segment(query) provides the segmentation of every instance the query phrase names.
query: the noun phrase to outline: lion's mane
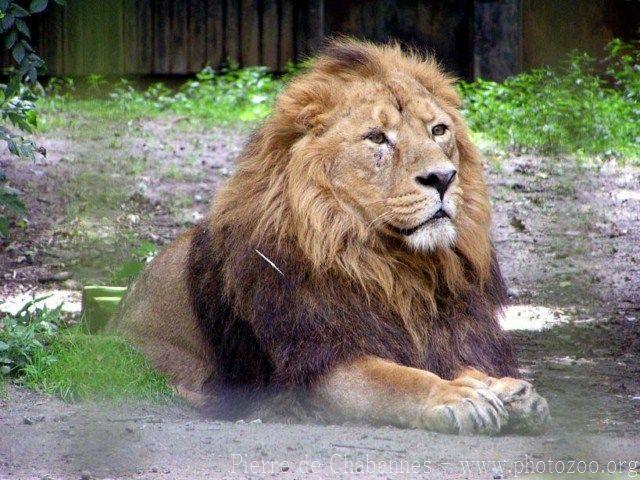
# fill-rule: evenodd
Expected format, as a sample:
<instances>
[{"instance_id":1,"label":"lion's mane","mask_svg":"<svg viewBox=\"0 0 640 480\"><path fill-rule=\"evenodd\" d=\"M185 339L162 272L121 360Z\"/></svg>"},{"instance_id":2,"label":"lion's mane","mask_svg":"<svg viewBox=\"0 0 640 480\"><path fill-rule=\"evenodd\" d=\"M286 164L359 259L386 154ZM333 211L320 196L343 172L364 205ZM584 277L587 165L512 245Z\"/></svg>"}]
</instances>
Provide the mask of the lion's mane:
<instances>
[{"instance_id":1,"label":"lion's mane","mask_svg":"<svg viewBox=\"0 0 640 480\"><path fill-rule=\"evenodd\" d=\"M210 215L196 229L189 256L189 281L195 313L212 347L216 369L211 381L215 392L254 392L310 385L331 367L364 355L374 355L450 378L461 368L471 365L497 376L518 375L513 351L495 316L507 298L490 239L490 208L480 157L469 139L465 125L457 110L459 100L451 77L443 73L434 60L392 45L382 46L345 40L331 42L309 71L294 79L279 97L273 114L262 124L241 153L236 172L216 196ZM457 234L456 247L428 253L411 252L398 241L383 238L338 204L326 174L332 151L321 151L314 147L313 136L322 134L340 105L345 85L363 78L383 80L398 71L416 80L428 90L456 123L456 139L460 157L459 176L463 193L461 210L455 221Z\"/></svg>"}]
</instances>

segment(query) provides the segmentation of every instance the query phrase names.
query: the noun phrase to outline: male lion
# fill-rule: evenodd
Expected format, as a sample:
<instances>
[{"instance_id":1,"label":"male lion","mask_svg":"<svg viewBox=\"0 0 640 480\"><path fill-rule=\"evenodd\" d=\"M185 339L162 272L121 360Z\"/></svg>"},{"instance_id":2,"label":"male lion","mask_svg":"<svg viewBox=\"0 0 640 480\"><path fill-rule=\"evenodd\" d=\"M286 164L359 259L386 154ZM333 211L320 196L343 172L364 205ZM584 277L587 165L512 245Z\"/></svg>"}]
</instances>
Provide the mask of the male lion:
<instances>
[{"instance_id":1,"label":"male lion","mask_svg":"<svg viewBox=\"0 0 640 480\"><path fill-rule=\"evenodd\" d=\"M458 433L494 433L502 431L539 431L549 419L547 403L527 382L520 380L512 346L498 325L497 314L506 301L505 289L489 236L490 208L480 159L457 108L459 100L450 77L443 73L433 59L402 51L397 45L381 46L349 40L332 41L309 70L292 81L277 100L274 113L260 126L240 155L236 172L216 196L209 216L166 248L146 269L131 288L115 326L142 348L183 394L194 399L205 392L213 414L230 417L248 415L248 409L279 394L304 399L304 406L334 421L347 419Z\"/></svg>"}]
</instances>

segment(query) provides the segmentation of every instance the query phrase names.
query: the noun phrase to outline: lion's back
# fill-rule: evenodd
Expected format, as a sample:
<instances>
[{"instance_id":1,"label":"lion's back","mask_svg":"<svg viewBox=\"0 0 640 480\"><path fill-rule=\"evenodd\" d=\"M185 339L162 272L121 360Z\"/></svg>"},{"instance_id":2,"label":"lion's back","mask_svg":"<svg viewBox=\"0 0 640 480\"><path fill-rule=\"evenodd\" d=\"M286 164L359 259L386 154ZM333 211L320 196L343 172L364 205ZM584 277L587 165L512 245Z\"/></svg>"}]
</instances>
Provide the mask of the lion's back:
<instances>
[{"instance_id":1,"label":"lion's back","mask_svg":"<svg viewBox=\"0 0 640 480\"><path fill-rule=\"evenodd\" d=\"M150 262L132 285L124 299L119 313L107 329L118 331L130 340L145 353L157 368L177 384L178 388L200 393L202 385L211 374L212 366L207 343L203 340L202 333L193 312L191 297L187 281L187 263L193 233L190 229L161 251L159 255Z\"/></svg>"}]
</instances>

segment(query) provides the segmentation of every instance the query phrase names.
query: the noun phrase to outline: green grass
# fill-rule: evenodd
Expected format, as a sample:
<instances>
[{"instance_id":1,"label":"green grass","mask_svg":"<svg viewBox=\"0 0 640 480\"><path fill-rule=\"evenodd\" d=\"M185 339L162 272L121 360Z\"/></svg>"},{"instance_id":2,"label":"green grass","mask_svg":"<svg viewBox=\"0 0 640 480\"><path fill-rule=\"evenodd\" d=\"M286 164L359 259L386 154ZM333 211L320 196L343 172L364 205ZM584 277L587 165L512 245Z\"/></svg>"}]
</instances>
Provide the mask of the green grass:
<instances>
[{"instance_id":1,"label":"green grass","mask_svg":"<svg viewBox=\"0 0 640 480\"><path fill-rule=\"evenodd\" d=\"M58 115L60 110L81 112L83 117L111 121L127 121L167 114L182 116L205 125L222 125L252 123L260 120L269 114L274 101L289 76L298 70L291 65L288 76L276 77L264 67L232 68L216 72L208 67L175 90L161 83L156 83L144 89L137 88L130 82L124 79L114 86L103 82L88 88L76 86L72 81L54 81L50 89L51 95L39 103L44 115L39 125L42 130L68 127L73 118Z\"/></svg>"},{"instance_id":2,"label":"green grass","mask_svg":"<svg viewBox=\"0 0 640 480\"><path fill-rule=\"evenodd\" d=\"M4 388L5 382L12 381L44 393L56 395L67 401L79 401L88 400L117 402L139 400L163 403L173 400L173 392L164 376L157 372L143 354L121 337L104 335L91 335L84 333L81 326L68 327L60 318L60 309L37 308L38 301L34 301L15 316L5 315L0 324L0 393Z\"/></svg>"},{"instance_id":3,"label":"green grass","mask_svg":"<svg viewBox=\"0 0 640 480\"><path fill-rule=\"evenodd\" d=\"M50 346L47 354L37 356L31 364L26 367L22 381L24 385L42 392L59 396L65 401L100 400L118 401L135 399L156 402L166 402L171 400L173 393L165 377L155 371L146 358L126 341L118 336L91 335L73 331L62 333ZM51 362L51 356L56 359Z\"/></svg>"},{"instance_id":4,"label":"green grass","mask_svg":"<svg viewBox=\"0 0 640 480\"><path fill-rule=\"evenodd\" d=\"M573 53L559 69L541 68L512 77L500 83L480 79L472 83L460 82L459 89L463 98L463 110L471 129L494 141L501 147L519 151L540 152L553 155L561 153L576 155L580 158L614 159L629 163L640 164L640 48L636 45L614 41L607 47L606 58L599 61L585 54Z\"/></svg>"}]
</instances>

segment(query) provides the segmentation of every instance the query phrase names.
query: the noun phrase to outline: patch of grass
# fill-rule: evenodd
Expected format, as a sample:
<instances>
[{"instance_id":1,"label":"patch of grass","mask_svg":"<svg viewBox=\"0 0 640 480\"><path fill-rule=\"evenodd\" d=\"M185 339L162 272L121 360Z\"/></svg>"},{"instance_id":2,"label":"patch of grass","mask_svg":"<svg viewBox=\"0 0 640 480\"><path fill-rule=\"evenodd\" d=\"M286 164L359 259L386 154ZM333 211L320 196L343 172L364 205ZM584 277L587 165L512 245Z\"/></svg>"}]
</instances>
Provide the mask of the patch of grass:
<instances>
[{"instance_id":1,"label":"patch of grass","mask_svg":"<svg viewBox=\"0 0 640 480\"><path fill-rule=\"evenodd\" d=\"M67 401L94 400L124 401L139 399L155 402L166 402L172 399L173 393L165 377L156 371L142 354L121 337L102 335L89 335L83 332L80 326L68 327L60 318L60 309L37 308L38 299L28 304L16 315L6 315L2 320L0 331L0 386L9 379L42 392L57 395Z\"/></svg>"},{"instance_id":2,"label":"patch of grass","mask_svg":"<svg viewBox=\"0 0 640 480\"><path fill-rule=\"evenodd\" d=\"M64 401L99 400L118 401L122 400L141 399L156 402L170 401L173 393L165 377L155 371L146 358L126 341L120 337L114 336L85 334L78 331L70 331L62 334L49 347L47 352L37 356L32 363L27 366L22 380L25 385L43 392L60 396Z\"/></svg>"},{"instance_id":3,"label":"patch of grass","mask_svg":"<svg viewBox=\"0 0 640 480\"><path fill-rule=\"evenodd\" d=\"M161 83L156 83L143 90L135 87L133 83L124 79L114 86L106 84L91 88L80 97L76 86L55 80L51 86L52 95L39 102L45 113L40 129L63 128L73 119L55 114L61 110L82 112L83 117L123 122L144 118L150 118L167 113L187 117L209 125L224 125L259 121L270 113L274 100L288 78L296 72L298 67L290 66L286 77L278 77L269 72L266 67L252 67L241 69L233 67L216 72L208 67L177 89L172 89Z\"/></svg>"},{"instance_id":4,"label":"patch of grass","mask_svg":"<svg viewBox=\"0 0 640 480\"><path fill-rule=\"evenodd\" d=\"M586 54L574 53L560 69L541 68L509 78L502 83L480 80L470 83L460 82L459 89L463 98L465 115L472 130L480 132L505 147L522 151L536 151L550 154L565 153L576 154L580 157L594 156L619 159L636 163L640 162L640 50L637 45L614 41L607 48L607 58L599 62Z\"/></svg>"}]
</instances>

